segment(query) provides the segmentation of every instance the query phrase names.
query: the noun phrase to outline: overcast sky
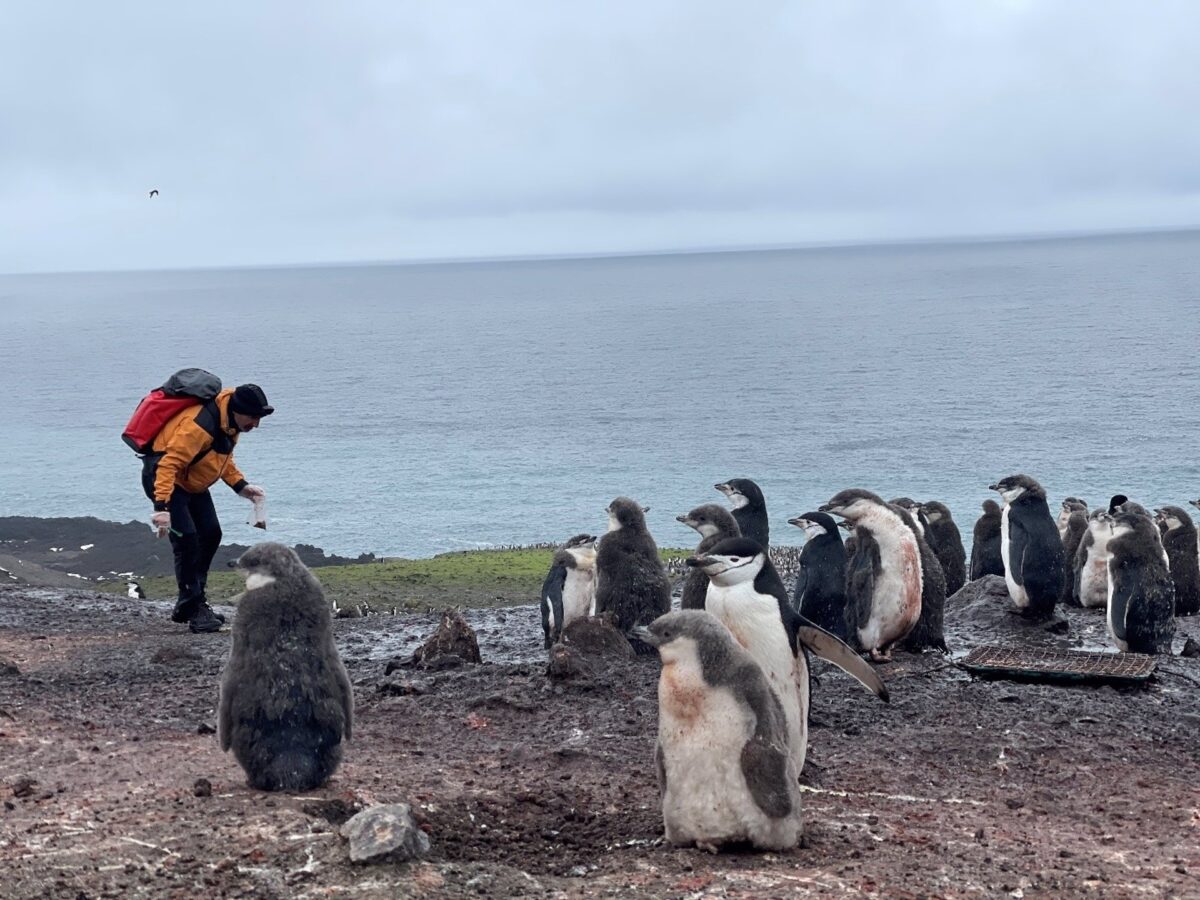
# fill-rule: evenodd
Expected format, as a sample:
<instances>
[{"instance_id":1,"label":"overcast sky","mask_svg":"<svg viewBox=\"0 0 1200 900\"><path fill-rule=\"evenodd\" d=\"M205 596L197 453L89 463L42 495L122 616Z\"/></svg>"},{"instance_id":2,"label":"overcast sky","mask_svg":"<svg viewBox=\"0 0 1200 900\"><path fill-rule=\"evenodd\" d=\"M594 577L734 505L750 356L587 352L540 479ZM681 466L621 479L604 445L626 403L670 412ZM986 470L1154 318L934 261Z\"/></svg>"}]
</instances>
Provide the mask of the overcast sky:
<instances>
[{"instance_id":1,"label":"overcast sky","mask_svg":"<svg viewBox=\"0 0 1200 900\"><path fill-rule=\"evenodd\" d=\"M1200 225L1200 3L1007 0L760 2L433 2L406 2L66 3L8 3L0 30L0 272L581 253Z\"/></svg>"}]
</instances>

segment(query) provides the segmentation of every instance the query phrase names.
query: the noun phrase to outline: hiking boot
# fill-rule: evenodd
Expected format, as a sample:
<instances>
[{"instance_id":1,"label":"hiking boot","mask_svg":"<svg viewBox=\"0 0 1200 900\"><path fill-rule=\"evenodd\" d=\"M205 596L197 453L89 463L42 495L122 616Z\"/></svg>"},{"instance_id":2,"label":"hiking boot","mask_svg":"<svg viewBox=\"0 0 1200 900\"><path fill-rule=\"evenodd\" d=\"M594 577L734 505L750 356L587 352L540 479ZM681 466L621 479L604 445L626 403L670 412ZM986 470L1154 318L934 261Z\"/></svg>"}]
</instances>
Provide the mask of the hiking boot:
<instances>
[{"instance_id":1,"label":"hiking boot","mask_svg":"<svg viewBox=\"0 0 1200 900\"><path fill-rule=\"evenodd\" d=\"M219 631L222 625L222 620L217 617L211 608L206 603L201 605L189 623L189 630L193 633L213 633Z\"/></svg>"},{"instance_id":2,"label":"hiking boot","mask_svg":"<svg viewBox=\"0 0 1200 900\"><path fill-rule=\"evenodd\" d=\"M171 617L171 622L182 624L189 622L194 616L203 602L202 598L190 597L180 597L176 602Z\"/></svg>"}]
</instances>

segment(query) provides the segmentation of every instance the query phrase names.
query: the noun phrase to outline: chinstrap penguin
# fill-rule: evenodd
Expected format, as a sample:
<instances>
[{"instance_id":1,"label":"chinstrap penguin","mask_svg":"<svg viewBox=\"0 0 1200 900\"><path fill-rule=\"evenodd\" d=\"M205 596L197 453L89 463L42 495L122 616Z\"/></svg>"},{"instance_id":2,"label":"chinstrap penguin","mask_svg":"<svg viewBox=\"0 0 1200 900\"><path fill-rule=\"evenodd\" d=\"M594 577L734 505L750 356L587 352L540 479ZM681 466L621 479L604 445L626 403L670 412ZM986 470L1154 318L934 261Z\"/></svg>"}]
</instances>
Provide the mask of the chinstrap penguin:
<instances>
[{"instance_id":1,"label":"chinstrap penguin","mask_svg":"<svg viewBox=\"0 0 1200 900\"><path fill-rule=\"evenodd\" d=\"M1039 619L1050 618L1061 590L1064 576L1063 544L1048 506L1044 489L1035 479L1021 473L1002 479L988 488L998 492L1004 500L1001 527L1001 550L1004 563L1006 584L1017 611L1024 617Z\"/></svg>"},{"instance_id":2,"label":"chinstrap penguin","mask_svg":"<svg viewBox=\"0 0 1200 900\"><path fill-rule=\"evenodd\" d=\"M1175 616L1191 616L1200 612L1200 562L1197 551L1197 530L1187 511L1180 507L1171 505L1156 510L1156 517L1162 537L1162 542L1167 555L1174 588Z\"/></svg>"},{"instance_id":3,"label":"chinstrap penguin","mask_svg":"<svg viewBox=\"0 0 1200 900\"><path fill-rule=\"evenodd\" d=\"M663 664L659 682L659 723L655 757L662 799L663 820L667 842L681 846L693 845L714 852L723 845L748 842L758 849L783 850L796 846L802 834L802 810L797 769L789 745L788 723L780 700L754 656L739 646L727 628L711 614L701 610L679 610L634 631L642 641L657 648Z\"/></svg>"},{"instance_id":4,"label":"chinstrap penguin","mask_svg":"<svg viewBox=\"0 0 1200 900\"><path fill-rule=\"evenodd\" d=\"M970 572L970 579L974 580L990 574L1004 576L1004 565L1001 550L1001 530L1002 514L1000 505L991 498L982 502L982 514L974 525Z\"/></svg>"},{"instance_id":5,"label":"chinstrap penguin","mask_svg":"<svg viewBox=\"0 0 1200 900\"><path fill-rule=\"evenodd\" d=\"M736 478L714 485L715 489L724 494L732 504L732 513L739 527L740 534L755 541L765 550L769 550L769 522L763 492L754 481L744 478Z\"/></svg>"},{"instance_id":6,"label":"chinstrap penguin","mask_svg":"<svg viewBox=\"0 0 1200 900\"><path fill-rule=\"evenodd\" d=\"M959 529L946 505L938 501L926 501L920 505L920 512L925 522L925 538L937 557L944 575L946 596L950 596L957 592L966 582L966 553Z\"/></svg>"},{"instance_id":7,"label":"chinstrap penguin","mask_svg":"<svg viewBox=\"0 0 1200 900\"><path fill-rule=\"evenodd\" d=\"M145 599L146 595L140 585L134 581L127 581L127 597L134 599Z\"/></svg>"},{"instance_id":8,"label":"chinstrap penguin","mask_svg":"<svg viewBox=\"0 0 1200 900\"><path fill-rule=\"evenodd\" d=\"M549 649L560 637L564 628L572 622L592 614L595 600L595 581L596 537L585 533L573 536L555 554L541 590L541 613L545 648Z\"/></svg>"},{"instance_id":9,"label":"chinstrap penguin","mask_svg":"<svg viewBox=\"0 0 1200 900\"><path fill-rule=\"evenodd\" d=\"M843 640L847 640L845 582L846 552L835 520L826 513L808 512L788 520L790 524L802 528L807 538L800 555L800 568L796 577L792 600L794 608L803 616Z\"/></svg>"},{"instance_id":10,"label":"chinstrap penguin","mask_svg":"<svg viewBox=\"0 0 1200 900\"><path fill-rule=\"evenodd\" d=\"M1112 515L1112 535L1108 542L1110 557L1108 562L1109 588L1107 619L1109 634L1120 651L1149 654L1169 653L1175 631L1174 612L1174 592L1170 572L1164 559L1157 526L1149 516L1126 509Z\"/></svg>"},{"instance_id":11,"label":"chinstrap penguin","mask_svg":"<svg viewBox=\"0 0 1200 900\"><path fill-rule=\"evenodd\" d=\"M724 540L705 555L689 558L688 564L703 569L710 578L705 609L723 623L762 668L782 704L787 721L790 745L797 772L802 772L806 753L810 681L808 663L802 647L809 649L853 676L886 701L888 692L877 674L853 650L833 635L818 627L793 610L784 585L764 549L751 539L741 537Z\"/></svg>"},{"instance_id":12,"label":"chinstrap penguin","mask_svg":"<svg viewBox=\"0 0 1200 900\"><path fill-rule=\"evenodd\" d=\"M854 524L857 543L855 555L848 563L846 587L848 624L859 645L877 661L889 660L892 646L906 638L916 625L921 613L922 583L921 551L914 530L902 517L897 508L886 503L877 495L861 489L848 489L838 493L818 510L842 517Z\"/></svg>"},{"instance_id":13,"label":"chinstrap penguin","mask_svg":"<svg viewBox=\"0 0 1200 900\"><path fill-rule=\"evenodd\" d=\"M653 538L647 530L644 515L645 509L629 498L617 497L607 507L609 529L600 542L596 555L596 614L609 616L617 629L627 634L634 626L647 624L670 610L670 582ZM653 650L634 638L630 642L638 653L649 653Z\"/></svg>"},{"instance_id":14,"label":"chinstrap penguin","mask_svg":"<svg viewBox=\"0 0 1200 900\"><path fill-rule=\"evenodd\" d=\"M740 536L740 529L732 513L726 508L714 503L698 506L685 515L677 516L677 521L695 530L702 536L695 552L696 556L705 553L726 538ZM708 576L701 569L689 568L680 603L681 609L703 609L709 582Z\"/></svg>"},{"instance_id":15,"label":"chinstrap penguin","mask_svg":"<svg viewBox=\"0 0 1200 900\"><path fill-rule=\"evenodd\" d=\"M232 629L231 651L221 679L218 707L218 733L221 749L233 752L253 788L270 791L308 791L325 783L341 762L343 742L351 739L354 703L351 685L333 640L330 608L319 583L291 549L278 543L260 543L232 563L245 575L246 585Z\"/></svg>"}]
</instances>

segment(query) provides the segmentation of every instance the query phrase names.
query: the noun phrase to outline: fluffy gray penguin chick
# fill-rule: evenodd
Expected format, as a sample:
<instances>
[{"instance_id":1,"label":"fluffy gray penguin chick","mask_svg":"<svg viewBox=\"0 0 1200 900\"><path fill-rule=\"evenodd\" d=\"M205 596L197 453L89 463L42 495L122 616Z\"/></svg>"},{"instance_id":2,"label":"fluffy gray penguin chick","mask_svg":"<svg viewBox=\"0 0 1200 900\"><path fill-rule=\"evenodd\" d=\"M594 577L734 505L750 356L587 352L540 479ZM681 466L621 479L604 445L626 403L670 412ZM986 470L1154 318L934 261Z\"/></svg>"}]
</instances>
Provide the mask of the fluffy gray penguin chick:
<instances>
[{"instance_id":1,"label":"fluffy gray penguin chick","mask_svg":"<svg viewBox=\"0 0 1200 900\"><path fill-rule=\"evenodd\" d=\"M663 819L667 841L677 845L694 845L713 852L725 844L748 842L759 849L782 850L796 846L802 834L802 811L796 770L789 751L786 719L779 701L755 659L738 645L727 628L711 614L701 610L678 610L635 630L641 640L658 648L663 667L659 683L659 734L655 755L663 801Z\"/></svg>"},{"instance_id":2,"label":"fluffy gray penguin chick","mask_svg":"<svg viewBox=\"0 0 1200 900\"><path fill-rule=\"evenodd\" d=\"M246 577L246 588L233 624L230 655L222 676L218 709L218 732L221 749L233 752L253 788L270 791L306 791L320 786L333 774L341 760L343 740L351 738L353 719L353 696L350 682L333 640L330 610L319 583L290 548L277 543L260 543L232 562Z\"/></svg>"}]
</instances>

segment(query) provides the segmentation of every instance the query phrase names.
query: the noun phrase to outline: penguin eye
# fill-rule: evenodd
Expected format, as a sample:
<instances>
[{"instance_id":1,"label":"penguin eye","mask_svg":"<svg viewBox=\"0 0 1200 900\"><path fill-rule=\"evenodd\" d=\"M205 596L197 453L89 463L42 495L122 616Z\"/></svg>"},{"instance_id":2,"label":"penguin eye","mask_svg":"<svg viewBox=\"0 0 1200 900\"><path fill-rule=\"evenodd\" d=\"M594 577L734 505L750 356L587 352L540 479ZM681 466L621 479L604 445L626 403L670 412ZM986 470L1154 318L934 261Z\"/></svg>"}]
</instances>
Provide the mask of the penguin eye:
<instances>
[{"instance_id":1,"label":"penguin eye","mask_svg":"<svg viewBox=\"0 0 1200 900\"><path fill-rule=\"evenodd\" d=\"M740 557L731 557L731 561L732 563L736 563L740 562Z\"/></svg>"}]
</instances>

